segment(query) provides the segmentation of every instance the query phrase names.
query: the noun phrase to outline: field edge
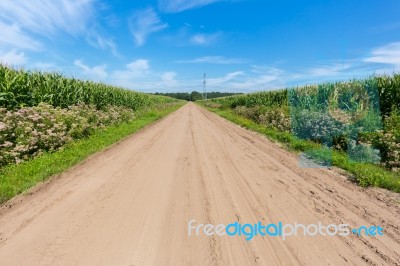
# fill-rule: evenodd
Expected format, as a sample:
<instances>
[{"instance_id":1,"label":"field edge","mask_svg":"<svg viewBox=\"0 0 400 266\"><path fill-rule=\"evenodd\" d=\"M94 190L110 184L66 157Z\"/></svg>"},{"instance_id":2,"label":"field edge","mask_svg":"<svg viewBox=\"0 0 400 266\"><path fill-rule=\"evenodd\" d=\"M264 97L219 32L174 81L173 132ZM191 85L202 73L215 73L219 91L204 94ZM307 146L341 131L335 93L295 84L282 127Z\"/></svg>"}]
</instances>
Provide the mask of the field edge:
<instances>
[{"instance_id":1,"label":"field edge","mask_svg":"<svg viewBox=\"0 0 400 266\"><path fill-rule=\"evenodd\" d=\"M356 162L348 160L347 155L342 152L333 151L332 164L346 171L349 175L349 177L359 185L365 187L370 186L383 188L395 192L400 193L400 175L396 174L376 165ZM247 129L261 134L271 140L278 143L283 144L283 147L292 152L299 152L314 148L318 146L317 144L310 141L299 139L289 133L279 132L275 130L269 129L258 124L251 120L236 114L230 109L213 108L197 102L197 105L210 111L231 122Z\"/></svg>"},{"instance_id":2,"label":"field edge","mask_svg":"<svg viewBox=\"0 0 400 266\"><path fill-rule=\"evenodd\" d=\"M140 114L134 121L113 126L108 127L95 133L87 138L71 142L58 151L51 153L46 153L33 159L20 164L7 166L0 170L0 205L4 204L9 200L18 195L28 190L41 182L48 180L57 175L82 162L92 155L107 149L155 122L163 118L182 107L185 103L180 102L163 108L152 108Z\"/></svg>"}]
</instances>

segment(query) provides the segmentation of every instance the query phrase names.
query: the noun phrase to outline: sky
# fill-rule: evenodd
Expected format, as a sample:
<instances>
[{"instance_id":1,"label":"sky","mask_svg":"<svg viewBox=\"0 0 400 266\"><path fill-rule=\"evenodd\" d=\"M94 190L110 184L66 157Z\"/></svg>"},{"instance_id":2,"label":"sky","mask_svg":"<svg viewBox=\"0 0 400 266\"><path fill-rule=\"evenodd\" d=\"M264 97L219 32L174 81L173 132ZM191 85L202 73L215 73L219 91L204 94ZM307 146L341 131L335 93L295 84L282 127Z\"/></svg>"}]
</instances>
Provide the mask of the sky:
<instances>
[{"instance_id":1,"label":"sky","mask_svg":"<svg viewBox=\"0 0 400 266\"><path fill-rule=\"evenodd\" d=\"M180 92L203 91L203 74L206 74L206 91L237 92L250 92L298 86L321 82L361 78L376 74L391 74L400 70L400 0L377 1L373 0L320 0L316 1L260 0L147 0L140 1L112 0L0 0L0 62L27 70L56 71L72 77L104 83L144 92Z\"/></svg>"}]
</instances>

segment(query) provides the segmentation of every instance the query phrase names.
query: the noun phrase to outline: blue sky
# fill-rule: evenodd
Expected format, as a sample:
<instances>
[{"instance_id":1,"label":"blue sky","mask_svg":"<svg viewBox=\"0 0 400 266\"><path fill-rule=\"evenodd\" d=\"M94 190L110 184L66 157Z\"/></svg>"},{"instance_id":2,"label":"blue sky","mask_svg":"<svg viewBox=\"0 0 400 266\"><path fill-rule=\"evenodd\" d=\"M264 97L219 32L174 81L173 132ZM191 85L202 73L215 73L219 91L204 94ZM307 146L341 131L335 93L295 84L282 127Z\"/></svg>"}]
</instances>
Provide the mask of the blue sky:
<instances>
[{"instance_id":1,"label":"blue sky","mask_svg":"<svg viewBox=\"0 0 400 266\"><path fill-rule=\"evenodd\" d=\"M140 91L150 92L201 91L203 73L207 73L207 90L212 91L226 91L249 92L328 81L365 77L374 73L392 73L400 70L400 0L375 1L371 0L301 1L235 0L156 0L152 1L70 0L1 0L0 5L0 61L27 69L61 72L68 76L99 81Z\"/></svg>"}]
</instances>

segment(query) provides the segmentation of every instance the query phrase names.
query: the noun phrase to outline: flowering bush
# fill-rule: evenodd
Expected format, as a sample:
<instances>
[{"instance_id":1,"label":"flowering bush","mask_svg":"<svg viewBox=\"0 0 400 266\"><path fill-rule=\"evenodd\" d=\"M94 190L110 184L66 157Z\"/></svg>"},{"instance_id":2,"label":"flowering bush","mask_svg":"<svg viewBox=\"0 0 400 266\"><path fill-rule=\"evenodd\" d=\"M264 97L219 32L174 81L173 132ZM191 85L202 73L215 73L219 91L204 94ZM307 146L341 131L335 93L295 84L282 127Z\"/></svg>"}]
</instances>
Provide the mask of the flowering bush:
<instances>
[{"instance_id":1,"label":"flowering bush","mask_svg":"<svg viewBox=\"0 0 400 266\"><path fill-rule=\"evenodd\" d=\"M265 112L259 115L258 120L259 123L268 127L284 132L290 132L290 118L286 113L285 111L280 108L276 108L274 109L266 110Z\"/></svg>"},{"instance_id":2,"label":"flowering bush","mask_svg":"<svg viewBox=\"0 0 400 266\"><path fill-rule=\"evenodd\" d=\"M260 107L256 106L255 107L237 106L234 110L235 113L237 114L256 121L260 114L259 111Z\"/></svg>"},{"instance_id":3,"label":"flowering bush","mask_svg":"<svg viewBox=\"0 0 400 266\"><path fill-rule=\"evenodd\" d=\"M110 106L98 111L94 105L76 105L65 109L57 108L42 103L37 106L22 108L16 111L8 111L4 108L0 108L0 166L12 163L19 163L23 161L36 156L46 151L55 151L72 140L86 137L92 134L96 129L100 129L107 126L129 121L134 118L133 113L130 108Z\"/></svg>"},{"instance_id":4,"label":"flowering bush","mask_svg":"<svg viewBox=\"0 0 400 266\"><path fill-rule=\"evenodd\" d=\"M344 125L332 117L329 113L325 112L315 112L307 110L301 110L293 111L292 109L291 122L291 127L294 134L300 138L304 139L308 139L323 143L330 145L332 144L334 138L343 135L345 131Z\"/></svg>"},{"instance_id":5,"label":"flowering bush","mask_svg":"<svg viewBox=\"0 0 400 266\"><path fill-rule=\"evenodd\" d=\"M362 140L367 143L375 146L380 149L382 156L382 164L396 172L400 171L400 113L395 108L389 116L385 116L384 129L368 135L363 136Z\"/></svg>"},{"instance_id":6,"label":"flowering bush","mask_svg":"<svg viewBox=\"0 0 400 266\"><path fill-rule=\"evenodd\" d=\"M372 112L364 115L362 118L345 116L344 114L339 114L327 111L325 112L318 112L307 110L292 110L291 117L287 115L288 111L284 107L268 108L261 106L248 107L244 106L237 106L234 110L236 114L243 116L268 127L284 132L290 132L303 139L307 139L326 144L340 150L347 152L352 159L360 162L379 163L395 172L400 171L400 112L395 110L389 116L385 116L383 128L380 122L379 115Z\"/></svg>"}]
</instances>

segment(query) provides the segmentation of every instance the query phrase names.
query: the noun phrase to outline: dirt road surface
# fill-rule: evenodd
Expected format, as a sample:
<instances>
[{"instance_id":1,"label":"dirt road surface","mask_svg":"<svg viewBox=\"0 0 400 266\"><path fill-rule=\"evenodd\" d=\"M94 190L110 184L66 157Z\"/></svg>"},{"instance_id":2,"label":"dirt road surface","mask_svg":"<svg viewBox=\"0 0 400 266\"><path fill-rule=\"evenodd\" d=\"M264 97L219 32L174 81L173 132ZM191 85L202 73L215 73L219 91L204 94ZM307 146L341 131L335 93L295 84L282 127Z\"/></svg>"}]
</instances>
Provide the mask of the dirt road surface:
<instances>
[{"instance_id":1,"label":"dirt road surface","mask_svg":"<svg viewBox=\"0 0 400 266\"><path fill-rule=\"evenodd\" d=\"M105 151L91 157L83 163L3 205L0 209L0 265L347 265L400 265L400 199L398 195L381 189L364 189L353 184L337 170L299 168L297 157L257 134L243 129L193 104L189 103L176 112ZM247 242L243 236L201 236L188 235L188 222L193 219L198 223L227 224L237 221L241 223L273 222L315 224L347 223L351 226L378 225L384 228L384 236L302 236L290 237L283 241L280 237L258 236Z\"/></svg>"}]
</instances>

